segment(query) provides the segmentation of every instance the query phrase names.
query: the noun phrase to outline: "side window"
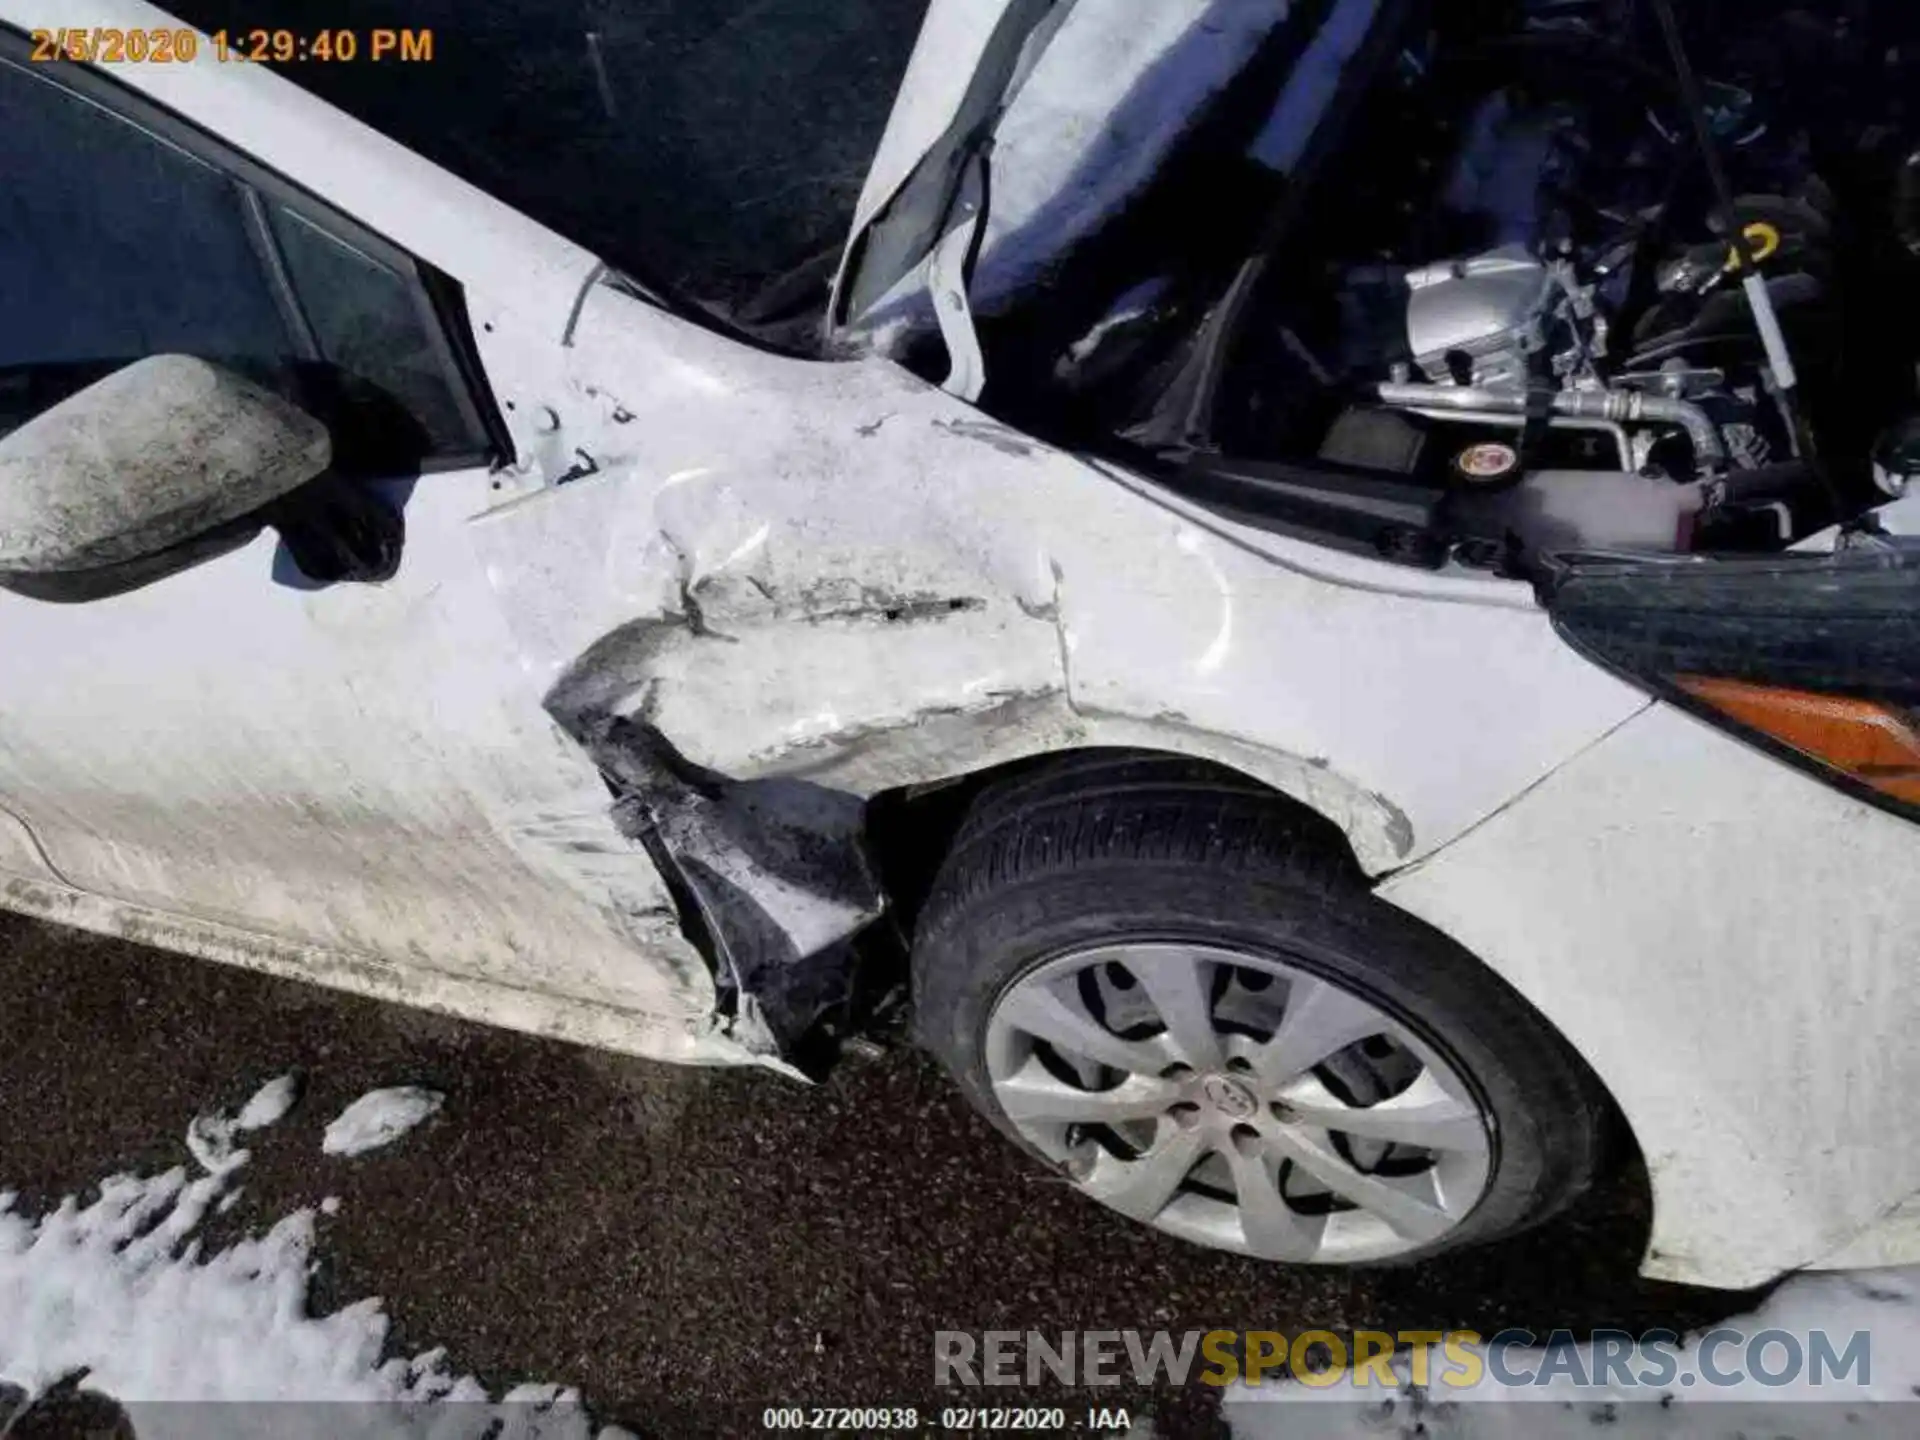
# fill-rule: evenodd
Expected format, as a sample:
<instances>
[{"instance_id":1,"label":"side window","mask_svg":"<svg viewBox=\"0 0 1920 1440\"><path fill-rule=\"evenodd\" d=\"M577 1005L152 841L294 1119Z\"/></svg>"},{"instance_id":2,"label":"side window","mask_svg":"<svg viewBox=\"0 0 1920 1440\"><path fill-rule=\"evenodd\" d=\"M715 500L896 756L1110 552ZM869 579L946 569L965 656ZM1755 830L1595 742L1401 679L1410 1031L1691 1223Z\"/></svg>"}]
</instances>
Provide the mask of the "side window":
<instances>
[{"instance_id":1,"label":"side window","mask_svg":"<svg viewBox=\"0 0 1920 1440\"><path fill-rule=\"evenodd\" d=\"M341 375L373 382L442 446L463 436L465 421L456 399L457 389L429 318L420 314L418 283L293 211L280 207L272 212L271 227L290 280L293 295L319 354Z\"/></svg>"},{"instance_id":2,"label":"side window","mask_svg":"<svg viewBox=\"0 0 1920 1440\"><path fill-rule=\"evenodd\" d=\"M79 68L15 64L0 48L0 427L0 435L105 375L144 356L172 352L198 355L275 388L330 424L340 470L371 475L478 460L490 448L418 266L403 254L241 162L218 163L170 121Z\"/></svg>"}]
</instances>

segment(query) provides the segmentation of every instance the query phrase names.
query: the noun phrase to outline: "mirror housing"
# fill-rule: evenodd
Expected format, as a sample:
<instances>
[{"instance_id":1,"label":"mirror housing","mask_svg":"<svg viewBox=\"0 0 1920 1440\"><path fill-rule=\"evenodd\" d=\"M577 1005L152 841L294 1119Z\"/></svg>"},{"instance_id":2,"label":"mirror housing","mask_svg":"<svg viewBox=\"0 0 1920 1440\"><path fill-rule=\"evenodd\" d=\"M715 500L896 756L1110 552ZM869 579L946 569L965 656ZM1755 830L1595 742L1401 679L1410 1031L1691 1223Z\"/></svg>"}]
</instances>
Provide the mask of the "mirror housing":
<instances>
[{"instance_id":1,"label":"mirror housing","mask_svg":"<svg viewBox=\"0 0 1920 1440\"><path fill-rule=\"evenodd\" d=\"M331 441L325 426L286 401L208 362L181 355L161 355L138 361L79 392L0 439L0 572L28 576L94 571L150 557L220 529L324 473L331 460Z\"/></svg>"}]
</instances>

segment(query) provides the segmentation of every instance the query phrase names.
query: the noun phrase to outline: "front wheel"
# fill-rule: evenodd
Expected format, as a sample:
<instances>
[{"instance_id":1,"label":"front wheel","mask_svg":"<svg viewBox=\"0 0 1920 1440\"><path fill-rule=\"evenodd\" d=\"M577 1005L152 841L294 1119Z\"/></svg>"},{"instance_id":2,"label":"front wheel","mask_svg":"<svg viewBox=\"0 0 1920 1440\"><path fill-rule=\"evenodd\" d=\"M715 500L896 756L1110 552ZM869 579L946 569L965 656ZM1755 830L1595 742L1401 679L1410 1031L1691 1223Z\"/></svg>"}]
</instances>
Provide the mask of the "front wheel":
<instances>
[{"instance_id":1,"label":"front wheel","mask_svg":"<svg viewBox=\"0 0 1920 1440\"><path fill-rule=\"evenodd\" d=\"M1611 1107L1586 1066L1522 997L1444 935L1373 897L1315 820L1236 776L1185 761L1088 756L983 792L958 836L919 922L914 957L917 1031L978 1109L1017 1142L1109 1208L1191 1242L1294 1263L1403 1263L1526 1229L1565 1207L1592 1180Z\"/></svg>"}]
</instances>

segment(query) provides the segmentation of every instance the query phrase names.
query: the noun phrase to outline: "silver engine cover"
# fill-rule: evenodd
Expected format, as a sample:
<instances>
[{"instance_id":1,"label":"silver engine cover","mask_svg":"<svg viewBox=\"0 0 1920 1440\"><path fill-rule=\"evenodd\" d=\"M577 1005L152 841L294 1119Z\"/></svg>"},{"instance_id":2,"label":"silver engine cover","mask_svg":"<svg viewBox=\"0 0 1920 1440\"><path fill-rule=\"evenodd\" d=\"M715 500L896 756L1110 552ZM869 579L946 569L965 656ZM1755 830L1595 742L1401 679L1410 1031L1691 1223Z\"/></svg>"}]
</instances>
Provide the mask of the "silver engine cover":
<instances>
[{"instance_id":1,"label":"silver engine cover","mask_svg":"<svg viewBox=\"0 0 1920 1440\"><path fill-rule=\"evenodd\" d=\"M1406 317L1409 348L1426 379L1439 384L1465 382L1482 387L1524 388L1531 356L1547 346L1546 321L1556 308L1558 283L1553 271L1525 249L1515 245L1478 256L1438 263L1409 271L1405 279L1411 293Z\"/></svg>"}]
</instances>

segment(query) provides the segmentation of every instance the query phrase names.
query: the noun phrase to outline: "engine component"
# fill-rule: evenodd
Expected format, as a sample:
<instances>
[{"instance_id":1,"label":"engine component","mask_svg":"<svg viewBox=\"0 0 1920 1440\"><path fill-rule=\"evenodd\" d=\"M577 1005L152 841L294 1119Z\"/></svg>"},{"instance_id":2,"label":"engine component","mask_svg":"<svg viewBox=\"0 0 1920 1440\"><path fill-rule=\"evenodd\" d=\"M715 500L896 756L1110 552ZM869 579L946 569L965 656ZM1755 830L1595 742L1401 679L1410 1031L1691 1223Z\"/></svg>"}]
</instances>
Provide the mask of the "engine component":
<instances>
[{"instance_id":1,"label":"engine component","mask_svg":"<svg viewBox=\"0 0 1920 1440\"><path fill-rule=\"evenodd\" d=\"M1914 152L1904 161L1897 171L1893 209L1895 236L1910 255L1920 259L1920 152Z\"/></svg>"},{"instance_id":2,"label":"engine component","mask_svg":"<svg viewBox=\"0 0 1920 1440\"><path fill-rule=\"evenodd\" d=\"M1797 367L1769 282L1761 269L1767 247L1778 242L1778 235L1764 225L1742 229L1736 195L1721 155L1711 111L1693 67L1674 0L1651 0L1673 65L1675 77L1694 132L1698 159L1708 175L1723 233L1734 241L1733 263L1739 272L1741 287L1766 354L1770 392L1795 443L1795 453L1806 457L1831 497L1836 514L1844 507L1820 465L1812 424L1801 408Z\"/></svg>"},{"instance_id":3,"label":"engine component","mask_svg":"<svg viewBox=\"0 0 1920 1440\"><path fill-rule=\"evenodd\" d=\"M1582 464L1563 461L1549 463L1546 468L1583 468L1637 470L1635 447L1624 426L1614 421L1581 417L1554 415L1547 418L1548 437L1578 438ZM1407 411L1408 415L1460 425L1526 432L1530 419L1523 413L1484 412L1415 408ZM1611 444L1614 458L1612 465L1600 465L1597 447L1601 435ZM1541 437L1535 437L1536 452L1545 444Z\"/></svg>"},{"instance_id":4,"label":"engine component","mask_svg":"<svg viewBox=\"0 0 1920 1440\"><path fill-rule=\"evenodd\" d=\"M1410 293L1406 316L1408 342L1416 366L1431 382L1516 387L1526 384L1534 356L1548 347L1547 330L1561 286L1550 268L1519 247L1509 247L1492 253L1415 269L1405 276Z\"/></svg>"},{"instance_id":5,"label":"engine component","mask_svg":"<svg viewBox=\"0 0 1920 1440\"><path fill-rule=\"evenodd\" d=\"M1688 246L1659 265L1656 286L1663 297L1703 297L1740 278L1752 260L1774 275L1806 274L1824 282L1832 275L1833 226L1831 218L1807 200L1773 195L1753 195L1737 198L1733 220L1738 232L1738 245L1721 236Z\"/></svg>"},{"instance_id":6,"label":"engine component","mask_svg":"<svg viewBox=\"0 0 1920 1440\"><path fill-rule=\"evenodd\" d=\"M1439 179L1371 242L1364 263L1342 265L1333 293L1340 329L1318 346L1331 372L1391 409L1450 427L1435 459L1395 469L1452 488L1508 485L1529 465L1563 476L1598 472L1647 475L1668 484L1707 482L1722 534L1753 488L1710 483L1763 469L1816 489L1823 473L1799 407L1795 349L1831 395L1845 237L1840 198L1809 166L1805 142L1774 130L1776 95L1765 101L1736 67L1723 83L1696 76L1664 3L1665 45L1611 86L1585 82L1575 56L1611 53L1588 15L1556 38L1531 35L1504 53L1520 67L1509 71L1489 51L1459 62L1451 95L1459 121L1428 131L1450 148L1418 154L1404 176ZM1774 529L1790 536L1820 508L1788 494L1752 503ZM1899 175L1894 217L1920 221L1920 156ZM1602 427L1614 440L1614 462L1567 446L1563 430ZM1365 464L1345 435L1326 440L1340 460ZM1503 428L1519 432L1511 447L1485 432ZM1775 467L1788 453L1813 467Z\"/></svg>"},{"instance_id":7,"label":"engine component","mask_svg":"<svg viewBox=\"0 0 1920 1440\"><path fill-rule=\"evenodd\" d=\"M1458 533L1487 540L1505 540L1524 554L1618 551L1684 553L1690 548L1696 519L1710 502L1705 486L1618 472L1535 470L1510 488L1489 493L1462 490L1451 496L1445 516Z\"/></svg>"},{"instance_id":8,"label":"engine component","mask_svg":"<svg viewBox=\"0 0 1920 1440\"><path fill-rule=\"evenodd\" d=\"M1666 423L1685 429L1704 470L1715 471L1726 465L1727 451L1718 428L1706 411L1690 402L1633 391L1567 391L1537 392L1549 414L1630 423ZM1389 383L1377 387L1378 398L1386 405L1406 408L1526 414L1535 400L1528 392L1459 386Z\"/></svg>"},{"instance_id":9,"label":"engine component","mask_svg":"<svg viewBox=\"0 0 1920 1440\"><path fill-rule=\"evenodd\" d=\"M1426 432L1403 414L1392 409L1354 407L1343 412L1334 423L1319 449L1319 458L1329 464L1404 476L1413 475L1420 469L1428 438Z\"/></svg>"},{"instance_id":10,"label":"engine component","mask_svg":"<svg viewBox=\"0 0 1920 1440\"><path fill-rule=\"evenodd\" d=\"M1522 456L1515 446L1499 442L1479 442L1468 446L1456 455L1453 462L1454 473L1467 483L1477 485L1498 485L1515 477L1520 469Z\"/></svg>"},{"instance_id":11,"label":"engine component","mask_svg":"<svg viewBox=\"0 0 1920 1440\"><path fill-rule=\"evenodd\" d=\"M1135 453L1183 466L1214 502L1386 552L1418 533L1456 561L1513 567L1556 548L1731 552L1778 549L1920 481L1920 426L1888 428L1912 409L1920 363L1920 107L1920 7L1756 0L1731 27L1718 6L1611 0L1506 0L1489 6L1410 6L1391 61L1354 86L1320 168L1290 177L1261 223L1204 235L1183 222L1199 176L1150 235L1191 238L1191 275L1156 258L1153 272L1182 304L1162 311L1128 359L1113 432ZM1420 531L1421 491L1439 507L1437 530Z\"/></svg>"},{"instance_id":12,"label":"engine component","mask_svg":"<svg viewBox=\"0 0 1920 1440\"><path fill-rule=\"evenodd\" d=\"M1916 479L1920 479L1920 417L1912 417L1895 426L1883 435L1875 446L1872 455L1873 477L1878 488L1889 497L1899 498L1907 494Z\"/></svg>"}]
</instances>

